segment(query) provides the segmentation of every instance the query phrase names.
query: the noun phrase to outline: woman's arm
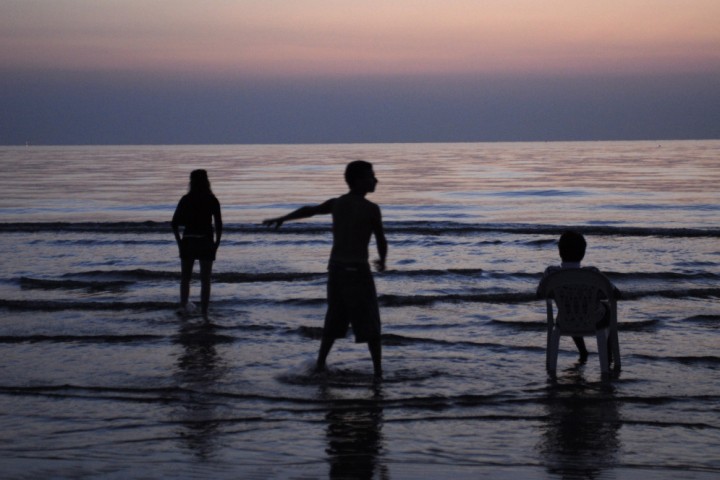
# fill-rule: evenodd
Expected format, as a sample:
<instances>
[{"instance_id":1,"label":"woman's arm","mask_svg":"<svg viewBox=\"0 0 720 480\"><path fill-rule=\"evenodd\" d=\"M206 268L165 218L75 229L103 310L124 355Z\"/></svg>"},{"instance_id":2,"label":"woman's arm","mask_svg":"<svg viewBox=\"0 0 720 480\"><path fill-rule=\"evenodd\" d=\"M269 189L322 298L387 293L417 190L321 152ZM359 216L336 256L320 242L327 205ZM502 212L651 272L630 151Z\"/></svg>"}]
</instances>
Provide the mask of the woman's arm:
<instances>
[{"instance_id":1,"label":"woman's arm","mask_svg":"<svg viewBox=\"0 0 720 480\"><path fill-rule=\"evenodd\" d=\"M223 225L220 205L218 201L216 209L213 213L213 217L215 226L215 250L219 247L222 234L223 230Z\"/></svg>"},{"instance_id":2,"label":"woman's arm","mask_svg":"<svg viewBox=\"0 0 720 480\"><path fill-rule=\"evenodd\" d=\"M179 248L181 244L180 227L183 223L181 219L183 214L184 204L182 197L180 201L179 201L172 218L171 225L176 242Z\"/></svg>"}]
</instances>

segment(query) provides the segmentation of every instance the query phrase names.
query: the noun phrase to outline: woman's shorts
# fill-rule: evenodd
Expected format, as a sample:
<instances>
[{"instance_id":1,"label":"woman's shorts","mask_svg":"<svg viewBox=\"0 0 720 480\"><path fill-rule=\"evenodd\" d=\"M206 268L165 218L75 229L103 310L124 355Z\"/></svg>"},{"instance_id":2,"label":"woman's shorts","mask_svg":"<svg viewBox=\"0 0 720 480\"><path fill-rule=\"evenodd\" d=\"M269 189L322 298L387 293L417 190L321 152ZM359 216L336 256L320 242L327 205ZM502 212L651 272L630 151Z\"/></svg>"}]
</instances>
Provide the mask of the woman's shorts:
<instances>
[{"instance_id":1,"label":"woman's shorts","mask_svg":"<svg viewBox=\"0 0 720 480\"><path fill-rule=\"evenodd\" d=\"M324 323L323 336L327 338L343 338L347 335L348 325L352 325L356 343L363 343L380 338L381 326L379 310L375 285L369 265L338 265L334 264L329 267L327 290L328 300L328 307Z\"/></svg>"},{"instance_id":2,"label":"woman's shorts","mask_svg":"<svg viewBox=\"0 0 720 480\"><path fill-rule=\"evenodd\" d=\"M180 253L180 258L186 260L215 261L216 250L212 238L208 237L184 237L181 242Z\"/></svg>"}]
</instances>

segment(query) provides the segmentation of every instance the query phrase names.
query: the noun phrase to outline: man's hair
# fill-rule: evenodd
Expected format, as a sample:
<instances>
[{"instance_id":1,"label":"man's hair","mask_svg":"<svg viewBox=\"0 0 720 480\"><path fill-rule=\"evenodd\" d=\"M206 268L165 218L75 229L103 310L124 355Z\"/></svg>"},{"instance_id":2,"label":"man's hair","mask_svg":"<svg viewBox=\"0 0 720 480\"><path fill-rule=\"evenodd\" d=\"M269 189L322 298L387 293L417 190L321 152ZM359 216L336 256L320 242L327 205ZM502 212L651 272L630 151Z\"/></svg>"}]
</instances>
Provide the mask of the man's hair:
<instances>
[{"instance_id":1,"label":"man's hair","mask_svg":"<svg viewBox=\"0 0 720 480\"><path fill-rule=\"evenodd\" d=\"M561 236L558 244L559 252L561 259L566 262L580 262L584 258L587 244L583 235L575 231L566 231Z\"/></svg>"},{"instance_id":2,"label":"man's hair","mask_svg":"<svg viewBox=\"0 0 720 480\"><path fill-rule=\"evenodd\" d=\"M345 172L345 180L348 186L352 188L357 178L368 171L372 171L373 165L367 161L359 160L350 162L346 167Z\"/></svg>"}]
</instances>

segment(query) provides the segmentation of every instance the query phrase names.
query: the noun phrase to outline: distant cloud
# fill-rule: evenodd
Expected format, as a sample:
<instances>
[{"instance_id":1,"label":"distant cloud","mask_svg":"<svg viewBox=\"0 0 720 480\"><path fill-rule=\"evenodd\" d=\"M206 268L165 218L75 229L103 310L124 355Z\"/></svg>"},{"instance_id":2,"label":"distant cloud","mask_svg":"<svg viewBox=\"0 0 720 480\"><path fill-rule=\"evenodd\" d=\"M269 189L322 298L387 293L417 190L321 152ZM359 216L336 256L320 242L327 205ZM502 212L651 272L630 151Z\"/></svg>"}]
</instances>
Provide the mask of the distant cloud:
<instances>
[{"instance_id":1,"label":"distant cloud","mask_svg":"<svg viewBox=\"0 0 720 480\"><path fill-rule=\"evenodd\" d=\"M7 69L36 69L143 72L201 72L207 75L279 76L288 75L381 75L529 73L544 74L671 72L720 69L720 3L716 0L649 0L588 2L560 0L491 0L365 1L306 0L301 2L286 0L210 1L182 0L124 0L120 2L89 0L4 0L1 20L0 65Z\"/></svg>"}]
</instances>

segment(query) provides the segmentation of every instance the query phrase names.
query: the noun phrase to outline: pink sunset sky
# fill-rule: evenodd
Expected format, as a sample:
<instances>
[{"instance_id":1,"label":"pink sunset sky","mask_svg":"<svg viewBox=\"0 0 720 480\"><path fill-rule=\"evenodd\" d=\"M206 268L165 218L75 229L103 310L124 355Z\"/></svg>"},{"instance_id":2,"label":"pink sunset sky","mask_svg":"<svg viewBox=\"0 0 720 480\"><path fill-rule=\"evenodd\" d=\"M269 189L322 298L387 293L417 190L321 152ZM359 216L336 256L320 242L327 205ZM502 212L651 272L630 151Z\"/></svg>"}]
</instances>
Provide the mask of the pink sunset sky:
<instances>
[{"instance_id":1,"label":"pink sunset sky","mask_svg":"<svg viewBox=\"0 0 720 480\"><path fill-rule=\"evenodd\" d=\"M184 71L218 75L380 75L492 73L577 73L655 71L720 71L720 0L542 0L208 0L4 0L0 20L0 63L3 69L81 70Z\"/></svg>"},{"instance_id":2,"label":"pink sunset sky","mask_svg":"<svg viewBox=\"0 0 720 480\"><path fill-rule=\"evenodd\" d=\"M720 138L720 0L206 0L3 0L0 4L0 123L0 144L55 143L257 143L643 139L648 138Z\"/></svg>"}]
</instances>

